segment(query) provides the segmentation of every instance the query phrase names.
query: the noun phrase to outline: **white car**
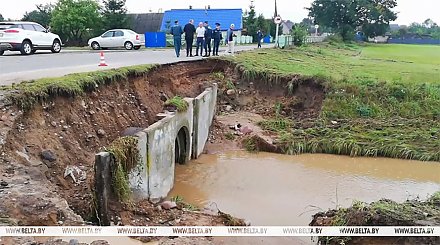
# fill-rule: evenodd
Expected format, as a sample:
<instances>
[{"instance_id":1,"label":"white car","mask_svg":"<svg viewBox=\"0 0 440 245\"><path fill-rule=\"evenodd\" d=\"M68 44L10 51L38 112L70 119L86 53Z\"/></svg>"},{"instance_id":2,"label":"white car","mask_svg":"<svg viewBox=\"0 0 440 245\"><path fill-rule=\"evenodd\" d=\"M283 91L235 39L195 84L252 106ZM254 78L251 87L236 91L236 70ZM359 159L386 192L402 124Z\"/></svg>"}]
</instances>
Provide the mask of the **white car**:
<instances>
[{"instance_id":1,"label":"white car","mask_svg":"<svg viewBox=\"0 0 440 245\"><path fill-rule=\"evenodd\" d=\"M116 48L123 47L128 50L134 49L136 50L140 49L140 47L145 45L145 39L144 35L135 32L131 30L125 29L116 29L112 30L107 30L105 33L98 37L93 38L88 41L88 45L93 49L98 50L102 48Z\"/></svg>"},{"instance_id":2,"label":"white car","mask_svg":"<svg viewBox=\"0 0 440 245\"><path fill-rule=\"evenodd\" d=\"M35 53L36 50L50 50L54 53L58 53L61 51L62 43L60 38L58 35L51 33L39 24L32 22L0 22L0 55L3 55L5 50L14 51L20 51L24 55L29 55Z\"/></svg>"}]
</instances>

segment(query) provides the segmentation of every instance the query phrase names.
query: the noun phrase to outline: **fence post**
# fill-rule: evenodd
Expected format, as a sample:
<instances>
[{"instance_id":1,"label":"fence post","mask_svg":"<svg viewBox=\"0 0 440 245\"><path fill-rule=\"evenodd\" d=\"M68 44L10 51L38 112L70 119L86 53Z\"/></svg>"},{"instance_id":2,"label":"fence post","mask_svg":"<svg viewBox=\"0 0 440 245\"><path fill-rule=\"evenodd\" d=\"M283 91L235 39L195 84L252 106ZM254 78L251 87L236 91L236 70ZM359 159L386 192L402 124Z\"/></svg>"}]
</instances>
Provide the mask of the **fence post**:
<instances>
[{"instance_id":1,"label":"fence post","mask_svg":"<svg viewBox=\"0 0 440 245\"><path fill-rule=\"evenodd\" d=\"M112 167L114 164L114 160L111 154L107 152L102 152L95 155L95 164L94 168L95 172L95 192L97 213L97 217L101 226L109 226L110 222L108 206L109 199L111 198L112 192L111 186L112 176Z\"/></svg>"}]
</instances>

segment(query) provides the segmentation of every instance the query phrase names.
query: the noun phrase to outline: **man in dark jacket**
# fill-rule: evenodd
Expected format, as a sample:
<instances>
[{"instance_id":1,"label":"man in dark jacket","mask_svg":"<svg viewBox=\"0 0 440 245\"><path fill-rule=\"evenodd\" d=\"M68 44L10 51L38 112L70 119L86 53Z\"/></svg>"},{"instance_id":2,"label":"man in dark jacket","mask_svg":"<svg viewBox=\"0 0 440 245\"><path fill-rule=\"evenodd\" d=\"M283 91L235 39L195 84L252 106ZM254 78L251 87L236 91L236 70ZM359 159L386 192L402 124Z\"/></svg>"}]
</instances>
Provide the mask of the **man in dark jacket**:
<instances>
[{"instance_id":1,"label":"man in dark jacket","mask_svg":"<svg viewBox=\"0 0 440 245\"><path fill-rule=\"evenodd\" d=\"M177 58L178 57L180 57L181 41L181 36L183 33L182 27L180 26L178 21L176 20L174 25L175 26L171 27L171 34L173 35L174 41L174 45Z\"/></svg>"},{"instance_id":2,"label":"man in dark jacket","mask_svg":"<svg viewBox=\"0 0 440 245\"><path fill-rule=\"evenodd\" d=\"M205 56L203 57L209 57L211 52L211 44L212 34L212 30L208 23L208 21L205 21L204 25L206 30L205 33L205 40L204 44Z\"/></svg>"},{"instance_id":3,"label":"man in dark jacket","mask_svg":"<svg viewBox=\"0 0 440 245\"><path fill-rule=\"evenodd\" d=\"M261 30L259 29L257 33L258 44L257 48L261 48L261 43L263 38L263 34Z\"/></svg>"},{"instance_id":4,"label":"man in dark jacket","mask_svg":"<svg viewBox=\"0 0 440 245\"><path fill-rule=\"evenodd\" d=\"M218 56L219 46L220 46L220 42L222 39L222 33L220 27L220 23L216 23L216 27L213 31L214 46L213 51L213 56Z\"/></svg>"},{"instance_id":5,"label":"man in dark jacket","mask_svg":"<svg viewBox=\"0 0 440 245\"><path fill-rule=\"evenodd\" d=\"M189 56L193 57L192 50L194 38L194 35L196 31L196 29L193 23L194 23L194 20L191 19L185 26L183 32L184 30L185 35L186 47L187 58Z\"/></svg>"}]
</instances>

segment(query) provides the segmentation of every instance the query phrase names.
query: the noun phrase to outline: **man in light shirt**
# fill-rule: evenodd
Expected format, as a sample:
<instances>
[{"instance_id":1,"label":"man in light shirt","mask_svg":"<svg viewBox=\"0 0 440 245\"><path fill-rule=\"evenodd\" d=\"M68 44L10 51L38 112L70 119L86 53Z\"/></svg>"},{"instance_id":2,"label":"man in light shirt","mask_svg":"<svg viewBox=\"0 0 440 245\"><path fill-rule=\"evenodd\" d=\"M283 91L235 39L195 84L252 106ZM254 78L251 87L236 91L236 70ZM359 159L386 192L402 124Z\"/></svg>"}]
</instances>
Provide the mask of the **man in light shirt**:
<instances>
[{"instance_id":1,"label":"man in light shirt","mask_svg":"<svg viewBox=\"0 0 440 245\"><path fill-rule=\"evenodd\" d=\"M200 22L198 27L196 30L197 41L196 44L196 55L194 56L198 56L199 54L199 48L200 50L200 56L204 55L203 54L204 40L206 28L204 26L203 22Z\"/></svg>"},{"instance_id":2,"label":"man in light shirt","mask_svg":"<svg viewBox=\"0 0 440 245\"><path fill-rule=\"evenodd\" d=\"M235 24L231 24L229 30L227 32L227 36L225 40L227 45L228 45L228 52L234 55L235 50L235 46L234 39L233 39L236 35L234 33Z\"/></svg>"}]
</instances>

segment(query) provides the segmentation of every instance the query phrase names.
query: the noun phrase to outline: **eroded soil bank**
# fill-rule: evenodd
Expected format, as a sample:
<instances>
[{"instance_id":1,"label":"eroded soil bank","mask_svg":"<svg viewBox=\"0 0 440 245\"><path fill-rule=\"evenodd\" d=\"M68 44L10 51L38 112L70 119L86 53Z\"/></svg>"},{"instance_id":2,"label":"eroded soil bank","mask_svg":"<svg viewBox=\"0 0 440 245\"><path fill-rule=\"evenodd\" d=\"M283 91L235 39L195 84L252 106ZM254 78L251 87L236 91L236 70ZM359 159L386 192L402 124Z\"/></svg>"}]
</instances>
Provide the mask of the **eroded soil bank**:
<instances>
[{"instance_id":1,"label":"eroded soil bank","mask_svg":"<svg viewBox=\"0 0 440 245\"><path fill-rule=\"evenodd\" d=\"M160 92L171 98L177 95L183 97L195 97L212 83L210 73L219 71L223 72L226 66L203 62L197 62L166 65L154 68L143 76L133 76L98 87L79 96L63 95L52 96L41 103L36 104L24 111L9 101L3 99L0 124L2 139L2 146L0 170L1 175L0 200L0 223L7 225L70 225L95 224L95 209L93 201L93 170L95 153L107 146L118 137L131 134L140 128L145 128L157 121L156 115L163 111L164 102ZM181 206L172 210L160 210L154 205L144 201L137 204L116 205L112 207L113 224L125 225L222 225L225 221L224 217L184 211Z\"/></svg>"},{"instance_id":2,"label":"eroded soil bank","mask_svg":"<svg viewBox=\"0 0 440 245\"><path fill-rule=\"evenodd\" d=\"M219 91L218 116L212 128L206 153L243 147L255 151L284 152L277 143L279 139L278 135L259 124L262 119L287 117L293 121L288 127L305 128L313 126L320 113L326 93L324 81L317 78L303 78L296 76L279 78L243 77L242 71L229 62L217 60L204 61L160 66L141 76L131 76L112 83L94 88L82 95L73 96L66 94L45 97L44 103L37 103L29 110L21 111L16 106L5 101L0 112L0 131L2 138L2 150L0 168L1 176L0 199L0 223L11 225L67 225L96 224L92 191L94 155L103 147L107 146L119 136L130 134L138 128L146 128L157 120L156 114L163 110L163 101L160 97L160 91L171 97L175 95L193 97L197 95L213 82L219 83ZM187 206L181 203L178 209L162 210L155 205L144 201L127 205L114 205L112 209L113 223L121 225L222 225L231 221L222 216L210 215L203 212L191 212L186 210ZM249 127L231 131L230 126L236 126L245 120L249 121ZM283 120L275 122L275 126L287 127ZM68 172L73 170L78 171L74 180Z\"/></svg>"}]
</instances>

